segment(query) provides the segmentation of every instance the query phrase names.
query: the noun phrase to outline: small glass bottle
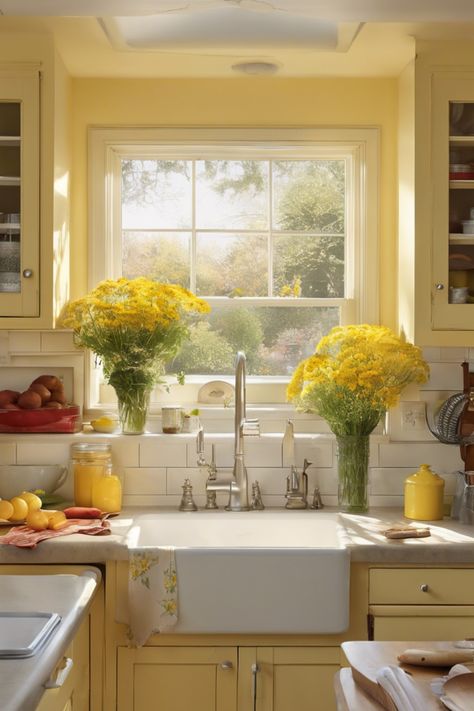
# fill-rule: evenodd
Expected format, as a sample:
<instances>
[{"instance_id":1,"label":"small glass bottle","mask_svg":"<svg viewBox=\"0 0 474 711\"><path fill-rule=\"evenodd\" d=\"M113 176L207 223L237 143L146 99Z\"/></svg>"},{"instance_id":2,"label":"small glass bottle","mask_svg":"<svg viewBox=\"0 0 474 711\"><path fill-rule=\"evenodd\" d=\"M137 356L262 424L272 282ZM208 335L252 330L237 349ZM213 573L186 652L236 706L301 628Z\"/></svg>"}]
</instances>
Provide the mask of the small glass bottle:
<instances>
[{"instance_id":1,"label":"small glass bottle","mask_svg":"<svg viewBox=\"0 0 474 711\"><path fill-rule=\"evenodd\" d=\"M111 445L103 443L91 444L93 443L82 443L71 445L71 466L74 482L74 498L76 506L92 506L92 490L94 482L98 479L104 477L111 472L112 463L111 456Z\"/></svg>"},{"instance_id":2,"label":"small glass bottle","mask_svg":"<svg viewBox=\"0 0 474 711\"><path fill-rule=\"evenodd\" d=\"M92 506L98 508L105 513L120 513L122 505L122 488L120 478L112 473L106 473L104 476L94 479L92 487Z\"/></svg>"}]
</instances>

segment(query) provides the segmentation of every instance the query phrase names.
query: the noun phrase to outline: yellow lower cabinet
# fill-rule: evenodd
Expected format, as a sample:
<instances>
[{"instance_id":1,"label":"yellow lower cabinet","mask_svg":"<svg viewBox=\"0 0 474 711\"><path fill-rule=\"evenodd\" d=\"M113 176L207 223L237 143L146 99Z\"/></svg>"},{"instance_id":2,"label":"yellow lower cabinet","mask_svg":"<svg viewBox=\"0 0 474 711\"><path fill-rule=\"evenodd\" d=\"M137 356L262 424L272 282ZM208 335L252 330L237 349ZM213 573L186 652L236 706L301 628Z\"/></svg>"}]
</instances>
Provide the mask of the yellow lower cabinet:
<instances>
[{"instance_id":1,"label":"yellow lower cabinet","mask_svg":"<svg viewBox=\"0 0 474 711\"><path fill-rule=\"evenodd\" d=\"M441 640L451 641L474 637L474 606L401 606L395 605L393 606L371 606L369 610L370 616L369 621L371 629L370 639L378 641L400 640L415 641L432 640L436 641Z\"/></svg>"},{"instance_id":2,"label":"yellow lower cabinet","mask_svg":"<svg viewBox=\"0 0 474 711\"><path fill-rule=\"evenodd\" d=\"M465 568L374 568L369 571L369 638L380 641L389 640L421 641L426 640L455 640L474 636L474 570Z\"/></svg>"},{"instance_id":3,"label":"yellow lower cabinet","mask_svg":"<svg viewBox=\"0 0 474 711\"><path fill-rule=\"evenodd\" d=\"M264 647L250 648L240 647L239 652L239 711L336 711L336 705L333 688L334 675L340 668L340 647Z\"/></svg>"},{"instance_id":4,"label":"yellow lower cabinet","mask_svg":"<svg viewBox=\"0 0 474 711\"><path fill-rule=\"evenodd\" d=\"M66 651L64 656L51 677L58 680L59 686L55 688L46 689L36 710L37 711L89 711L89 703L90 687L89 680L90 676L89 659L89 618L86 618L79 629L73 641ZM63 672L62 666L68 671L63 682L60 678Z\"/></svg>"},{"instance_id":5,"label":"yellow lower cabinet","mask_svg":"<svg viewBox=\"0 0 474 711\"><path fill-rule=\"evenodd\" d=\"M119 647L118 654L117 711L146 711L154 709L158 711L237 711L237 683L238 663L236 647L145 647L134 649Z\"/></svg>"}]
</instances>

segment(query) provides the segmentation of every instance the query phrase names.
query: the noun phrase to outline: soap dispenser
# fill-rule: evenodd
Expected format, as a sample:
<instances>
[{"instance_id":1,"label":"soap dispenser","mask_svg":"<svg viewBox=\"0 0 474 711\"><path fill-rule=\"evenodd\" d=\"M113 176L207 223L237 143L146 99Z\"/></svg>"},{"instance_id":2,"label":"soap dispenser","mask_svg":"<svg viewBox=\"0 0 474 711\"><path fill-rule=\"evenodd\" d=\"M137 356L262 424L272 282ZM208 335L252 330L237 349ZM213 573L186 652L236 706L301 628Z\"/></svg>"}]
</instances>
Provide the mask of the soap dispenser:
<instances>
[{"instance_id":1,"label":"soap dispenser","mask_svg":"<svg viewBox=\"0 0 474 711\"><path fill-rule=\"evenodd\" d=\"M419 470L405 479L404 496L404 514L406 518L424 521L435 520L439 520L443 518L444 487L445 485L444 479L431 470L429 464L421 464Z\"/></svg>"}]
</instances>

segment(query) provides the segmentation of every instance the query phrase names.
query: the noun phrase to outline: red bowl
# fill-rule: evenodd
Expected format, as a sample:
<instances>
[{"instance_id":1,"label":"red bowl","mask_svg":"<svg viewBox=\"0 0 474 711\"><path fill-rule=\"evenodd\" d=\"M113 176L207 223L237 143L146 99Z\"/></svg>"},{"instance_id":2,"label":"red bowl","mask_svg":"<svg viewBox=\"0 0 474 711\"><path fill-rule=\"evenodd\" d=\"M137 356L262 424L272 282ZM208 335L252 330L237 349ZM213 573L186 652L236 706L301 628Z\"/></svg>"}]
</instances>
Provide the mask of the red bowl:
<instances>
[{"instance_id":1,"label":"red bowl","mask_svg":"<svg viewBox=\"0 0 474 711\"><path fill-rule=\"evenodd\" d=\"M42 408L31 410L10 410L0 409L0 433L72 433L80 430L81 426L79 406L73 405L59 409L47 408Z\"/></svg>"}]
</instances>

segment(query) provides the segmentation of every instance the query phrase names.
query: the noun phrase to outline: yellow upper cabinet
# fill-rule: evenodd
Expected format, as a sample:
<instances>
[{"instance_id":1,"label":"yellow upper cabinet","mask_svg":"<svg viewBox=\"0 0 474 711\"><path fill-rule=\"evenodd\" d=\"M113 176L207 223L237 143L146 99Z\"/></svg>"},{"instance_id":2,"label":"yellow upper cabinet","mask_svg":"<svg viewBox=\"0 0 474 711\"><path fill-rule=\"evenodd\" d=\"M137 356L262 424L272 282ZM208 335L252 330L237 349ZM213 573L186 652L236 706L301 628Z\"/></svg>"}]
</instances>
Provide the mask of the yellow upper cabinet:
<instances>
[{"instance_id":1,"label":"yellow upper cabinet","mask_svg":"<svg viewBox=\"0 0 474 711\"><path fill-rule=\"evenodd\" d=\"M69 295L69 180L70 165L69 112L69 77L55 49L52 38L43 36L0 33L0 328L51 328Z\"/></svg>"},{"instance_id":2,"label":"yellow upper cabinet","mask_svg":"<svg viewBox=\"0 0 474 711\"><path fill-rule=\"evenodd\" d=\"M37 317L39 313L39 92L39 71L4 70L0 69L0 316L24 316Z\"/></svg>"},{"instance_id":3,"label":"yellow upper cabinet","mask_svg":"<svg viewBox=\"0 0 474 711\"><path fill-rule=\"evenodd\" d=\"M399 80L399 308L400 326L419 346L474 346L474 44L464 45L447 42L417 44L417 57L413 66L407 68Z\"/></svg>"}]
</instances>

